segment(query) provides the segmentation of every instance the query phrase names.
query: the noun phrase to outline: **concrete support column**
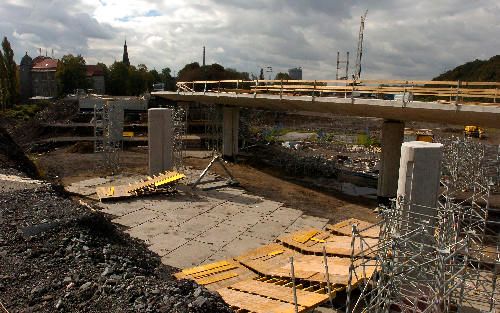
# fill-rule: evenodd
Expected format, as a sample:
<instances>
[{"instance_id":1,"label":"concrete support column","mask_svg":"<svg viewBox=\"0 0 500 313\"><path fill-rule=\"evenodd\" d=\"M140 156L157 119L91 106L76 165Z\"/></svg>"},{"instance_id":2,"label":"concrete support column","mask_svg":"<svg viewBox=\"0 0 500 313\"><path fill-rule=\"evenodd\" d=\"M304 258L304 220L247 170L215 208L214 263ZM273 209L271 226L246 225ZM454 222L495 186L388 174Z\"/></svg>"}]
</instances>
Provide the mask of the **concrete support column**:
<instances>
[{"instance_id":1,"label":"concrete support column","mask_svg":"<svg viewBox=\"0 0 500 313\"><path fill-rule=\"evenodd\" d=\"M404 204L398 204L403 222L403 229L407 231L415 230L421 225L425 225L425 229L430 233L427 235L435 235L433 233L437 215L437 205L441 172L441 165L443 149L443 145L439 143L431 143L416 141L403 143L401 150L401 155L397 195L404 198Z\"/></svg>"},{"instance_id":2,"label":"concrete support column","mask_svg":"<svg viewBox=\"0 0 500 313\"><path fill-rule=\"evenodd\" d=\"M148 137L149 159L149 175L151 176L167 170L171 170L173 166L173 143L174 137L173 126L173 110L164 108L154 108L148 110Z\"/></svg>"},{"instance_id":3,"label":"concrete support column","mask_svg":"<svg viewBox=\"0 0 500 313\"><path fill-rule=\"evenodd\" d=\"M388 204L390 198L394 198L396 195L398 184L398 172L401 153L401 144L403 143L404 135L404 122L387 120L383 122L382 131L382 136L381 145L382 149L380 163L377 194L380 203L384 204Z\"/></svg>"},{"instance_id":4,"label":"concrete support column","mask_svg":"<svg viewBox=\"0 0 500 313\"><path fill-rule=\"evenodd\" d=\"M231 159L235 157L238 153L238 147L239 125L239 108L229 107L223 107L223 146L222 151L223 157Z\"/></svg>"}]
</instances>

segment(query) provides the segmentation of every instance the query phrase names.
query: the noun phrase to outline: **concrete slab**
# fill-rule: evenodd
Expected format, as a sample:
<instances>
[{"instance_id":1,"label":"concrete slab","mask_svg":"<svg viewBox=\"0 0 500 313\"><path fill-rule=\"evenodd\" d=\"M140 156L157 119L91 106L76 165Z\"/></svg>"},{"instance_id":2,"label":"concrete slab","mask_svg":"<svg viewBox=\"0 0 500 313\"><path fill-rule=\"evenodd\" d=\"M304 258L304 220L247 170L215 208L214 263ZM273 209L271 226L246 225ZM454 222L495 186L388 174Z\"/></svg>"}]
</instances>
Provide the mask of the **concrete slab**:
<instances>
[{"instance_id":1,"label":"concrete slab","mask_svg":"<svg viewBox=\"0 0 500 313\"><path fill-rule=\"evenodd\" d=\"M143 240L147 243L150 244L150 239L160 234L170 232L176 225L172 224L165 220L160 218L156 218L148 221L132 228L126 231L128 233L132 236L139 239Z\"/></svg>"},{"instance_id":2,"label":"concrete slab","mask_svg":"<svg viewBox=\"0 0 500 313\"><path fill-rule=\"evenodd\" d=\"M254 249L271 242L270 240L265 240L244 235L240 235L217 252L208 259L213 262L223 259L235 257L244 253L252 249Z\"/></svg>"},{"instance_id":3,"label":"concrete slab","mask_svg":"<svg viewBox=\"0 0 500 313\"><path fill-rule=\"evenodd\" d=\"M164 200L160 201L154 200L156 201L152 201L145 203L148 209L159 213L166 214L170 213L178 209L188 206L193 202L189 201L174 201Z\"/></svg>"},{"instance_id":4,"label":"concrete slab","mask_svg":"<svg viewBox=\"0 0 500 313\"><path fill-rule=\"evenodd\" d=\"M176 229L177 232L191 235L196 236L214 227L221 222L220 218L213 217L206 214L202 214L194 217L191 219L177 226Z\"/></svg>"},{"instance_id":5,"label":"concrete slab","mask_svg":"<svg viewBox=\"0 0 500 313\"><path fill-rule=\"evenodd\" d=\"M243 210L234 215L228 217L224 222L224 223L239 227L250 227L256 224L265 218L266 215L258 212L248 211L244 207Z\"/></svg>"},{"instance_id":6,"label":"concrete slab","mask_svg":"<svg viewBox=\"0 0 500 313\"><path fill-rule=\"evenodd\" d=\"M133 227L148 221L155 218L159 216L159 214L153 211L146 209L140 209L140 210L127 214L113 220L111 220L115 223L130 227Z\"/></svg>"},{"instance_id":7,"label":"concrete slab","mask_svg":"<svg viewBox=\"0 0 500 313\"><path fill-rule=\"evenodd\" d=\"M257 238L265 240L272 241L276 239L290 224L284 224L281 222L268 219L260 222L256 224L245 232L245 234L251 237Z\"/></svg>"},{"instance_id":8,"label":"concrete slab","mask_svg":"<svg viewBox=\"0 0 500 313\"><path fill-rule=\"evenodd\" d=\"M247 229L244 227L237 227L229 224L221 223L216 226L201 234L195 240L209 244L217 250L221 247L232 241L236 237L243 233Z\"/></svg>"},{"instance_id":9,"label":"concrete slab","mask_svg":"<svg viewBox=\"0 0 500 313\"><path fill-rule=\"evenodd\" d=\"M145 202L138 201L132 200L130 201L123 201L111 203L99 203L99 207L104 208L100 211L108 214L119 217L147 207Z\"/></svg>"},{"instance_id":10,"label":"concrete slab","mask_svg":"<svg viewBox=\"0 0 500 313\"><path fill-rule=\"evenodd\" d=\"M265 215L271 214L271 213L275 212L278 208L282 206L282 204L277 202L266 200L261 200L260 202L253 204L247 206L247 210L250 211L261 213Z\"/></svg>"},{"instance_id":11,"label":"concrete slab","mask_svg":"<svg viewBox=\"0 0 500 313\"><path fill-rule=\"evenodd\" d=\"M302 211L294 209L284 207L280 207L269 215L266 217L271 220L280 222L284 224L289 225L296 221L303 213Z\"/></svg>"},{"instance_id":12,"label":"concrete slab","mask_svg":"<svg viewBox=\"0 0 500 313\"><path fill-rule=\"evenodd\" d=\"M308 228L310 228L323 229L329 221L328 219L305 215L301 215L298 219L291 224L284 232L285 233L289 233L297 231L301 229Z\"/></svg>"},{"instance_id":13,"label":"concrete slab","mask_svg":"<svg viewBox=\"0 0 500 313\"><path fill-rule=\"evenodd\" d=\"M150 250L156 253L160 256L163 256L185 244L192 239L190 238L185 238L184 235L174 231L170 231L163 234L158 235L149 239L150 246L149 247Z\"/></svg>"},{"instance_id":14,"label":"concrete slab","mask_svg":"<svg viewBox=\"0 0 500 313\"><path fill-rule=\"evenodd\" d=\"M243 210L245 208L242 206L231 202L227 202L216 206L208 211L206 214L220 219L226 219L237 214Z\"/></svg>"},{"instance_id":15,"label":"concrete slab","mask_svg":"<svg viewBox=\"0 0 500 313\"><path fill-rule=\"evenodd\" d=\"M200 264L216 252L212 245L194 240L193 240L176 249L161 258L163 263L174 267L181 268L196 266Z\"/></svg>"}]
</instances>

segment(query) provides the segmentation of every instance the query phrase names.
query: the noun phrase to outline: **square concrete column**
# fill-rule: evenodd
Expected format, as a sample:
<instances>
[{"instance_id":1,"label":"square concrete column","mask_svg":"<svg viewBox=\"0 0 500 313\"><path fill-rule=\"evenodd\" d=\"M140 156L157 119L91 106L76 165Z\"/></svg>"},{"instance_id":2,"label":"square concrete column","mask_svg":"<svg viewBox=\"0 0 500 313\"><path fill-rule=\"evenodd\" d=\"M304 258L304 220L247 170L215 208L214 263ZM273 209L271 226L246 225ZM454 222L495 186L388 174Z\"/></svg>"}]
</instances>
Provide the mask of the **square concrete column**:
<instances>
[{"instance_id":1,"label":"square concrete column","mask_svg":"<svg viewBox=\"0 0 500 313\"><path fill-rule=\"evenodd\" d=\"M441 171L441 165L443 149L443 145L439 143L431 143L416 141L403 143L401 150L401 155L397 195L398 197L404 197L404 204L399 204L399 208L403 222L402 227L403 231L409 231L417 229L421 225L426 225L426 229L432 236L436 220Z\"/></svg>"},{"instance_id":2,"label":"square concrete column","mask_svg":"<svg viewBox=\"0 0 500 313\"><path fill-rule=\"evenodd\" d=\"M171 170L173 166L173 145L174 137L173 110L164 108L154 108L148 110L148 137L149 159L149 175L151 176L167 170Z\"/></svg>"},{"instance_id":3,"label":"square concrete column","mask_svg":"<svg viewBox=\"0 0 500 313\"><path fill-rule=\"evenodd\" d=\"M228 158L234 158L238 153L238 147L239 125L239 108L227 107L223 107L223 146L222 151L223 157Z\"/></svg>"},{"instance_id":4,"label":"square concrete column","mask_svg":"<svg viewBox=\"0 0 500 313\"><path fill-rule=\"evenodd\" d=\"M388 204L388 199L397 197L396 196L398 184L399 166L401 153L401 145L404 139L404 122L398 121L384 121L382 127L382 132L381 147L382 147L379 172L377 195L380 203Z\"/></svg>"}]
</instances>

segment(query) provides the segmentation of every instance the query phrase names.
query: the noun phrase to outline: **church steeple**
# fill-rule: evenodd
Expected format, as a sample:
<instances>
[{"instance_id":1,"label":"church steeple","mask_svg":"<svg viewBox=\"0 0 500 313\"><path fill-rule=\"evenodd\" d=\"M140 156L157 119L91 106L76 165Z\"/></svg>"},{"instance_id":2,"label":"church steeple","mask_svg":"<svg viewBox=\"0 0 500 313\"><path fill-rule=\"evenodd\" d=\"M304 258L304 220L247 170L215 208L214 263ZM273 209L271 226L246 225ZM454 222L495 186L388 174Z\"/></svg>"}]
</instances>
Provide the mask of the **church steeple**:
<instances>
[{"instance_id":1,"label":"church steeple","mask_svg":"<svg viewBox=\"0 0 500 313\"><path fill-rule=\"evenodd\" d=\"M128 66L130 66L130 62L128 56L126 40L125 39L124 47L123 58L122 62Z\"/></svg>"}]
</instances>

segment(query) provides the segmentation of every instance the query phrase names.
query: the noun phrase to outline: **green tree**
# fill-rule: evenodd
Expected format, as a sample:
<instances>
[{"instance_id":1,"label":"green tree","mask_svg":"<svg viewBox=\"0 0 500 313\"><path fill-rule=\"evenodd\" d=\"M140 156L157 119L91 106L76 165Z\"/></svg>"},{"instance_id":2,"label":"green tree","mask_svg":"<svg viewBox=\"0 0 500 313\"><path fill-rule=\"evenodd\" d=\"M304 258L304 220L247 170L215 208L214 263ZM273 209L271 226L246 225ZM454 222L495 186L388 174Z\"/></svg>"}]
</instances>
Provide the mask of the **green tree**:
<instances>
[{"instance_id":1,"label":"green tree","mask_svg":"<svg viewBox=\"0 0 500 313\"><path fill-rule=\"evenodd\" d=\"M86 76L86 63L84 59L81 55L74 56L71 54L67 54L69 55L64 55L58 64L56 72L56 77L58 81L60 88L60 92L63 94L72 93L76 89L85 89L89 87L89 83Z\"/></svg>"},{"instance_id":2,"label":"green tree","mask_svg":"<svg viewBox=\"0 0 500 313\"><path fill-rule=\"evenodd\" d=\"M280 72L276 74L275 79L276 80L290 80L291 78L288 73L287 73Z\"/></svg>"},{"instance_id":3,"label":"green tree","mask_svg":"<svg viewBox=\"0 0 500 313\"><path fill-rule=\"evenodd\" d=\"M17 102L19 97L17 88L18 84L17 71L17 66L14 60L14 54L12 49L10 43L5 36L2 42L2 51L0 51L0 100L2 105L2 109L13 106Z\"/></svg>"},{"instance_id":4,"label":"green tree","mask_svg":"<svg viewBox=\"0 0 500 313\"><path fill-rule=\"evenodd\" d=\"M161 82L162 82L162 78L159 72L155 69L149 71L150 74L153 79L154 83Z\"/></svg>"},{"instance_id":5,"label":"green tree","mask_svg":"<svg viewBox=\"0 0 500 313\"><path fill-rule=\"evenodd\" d=\"M107 83L107 89L111 95L129 95L129 88L130 84L129 79L129 67L122 62L115 62L109 67L109 78Z\"/></svg>"},{"instance_id":6,"label":"green tree","mask_svg":"<svg viewBox=\"0 0 500 313\"><path fill-rule=\"evenodd\" d=\"M165 85L165 90L168 90L172 91L176 89L176 81L174 77L172 77L171 73L171 69L167 67L168 68L163 68L161 72L161 80Z\"/></svg>"}]
</instances>

